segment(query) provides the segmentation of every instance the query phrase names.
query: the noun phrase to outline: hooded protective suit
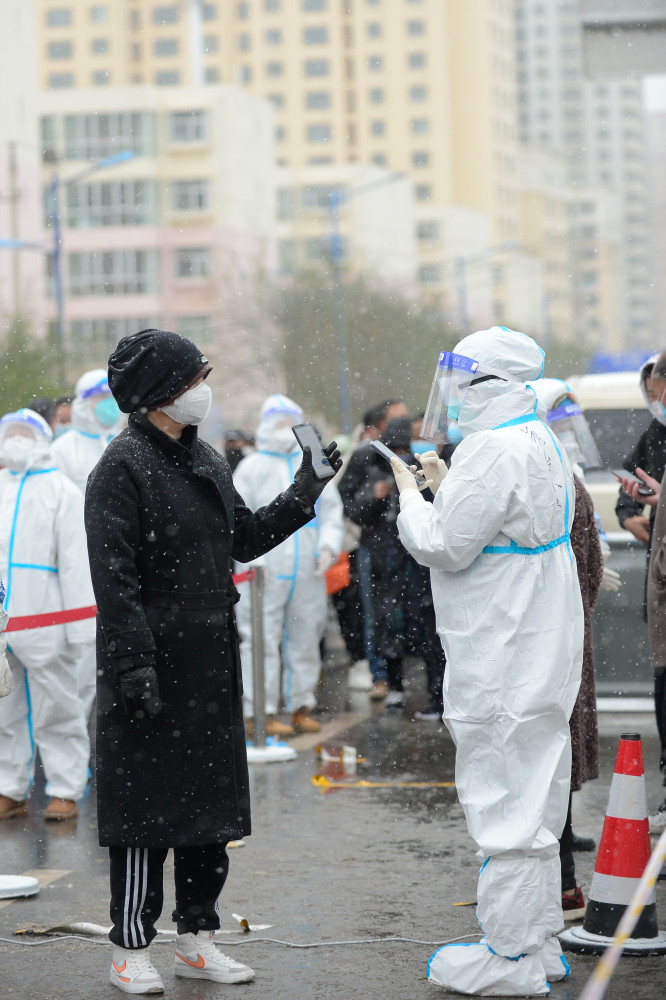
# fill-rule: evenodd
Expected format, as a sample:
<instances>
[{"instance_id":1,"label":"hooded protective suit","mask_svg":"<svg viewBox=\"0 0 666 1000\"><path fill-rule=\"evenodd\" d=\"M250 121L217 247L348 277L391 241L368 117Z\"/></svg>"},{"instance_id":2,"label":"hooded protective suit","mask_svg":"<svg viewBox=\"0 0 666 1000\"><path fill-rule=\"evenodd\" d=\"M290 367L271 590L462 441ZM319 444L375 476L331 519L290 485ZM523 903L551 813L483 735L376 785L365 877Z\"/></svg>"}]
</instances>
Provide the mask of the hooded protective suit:
<instances>
[{"instance_id":1,"label":"hooded protective suit","mask_svg":"<svg viewBox=\"0 0 666 1000\"><path fill-rule=\"evenodd\" d=\"M264 598L264 627L266 712L271 715L278 711L280 698L280 650L283 662L282 693L287 711L294 712L301 708L312 709L316 703L314 692L319 676L321 664L319 648L326 622L326 590L323 575L317 575L317 562L323 550L328 550L334 562L341 550L343 531L342 502L336 487L330 483L316 504L316 518L266 554L261 561L266 570ZM263 403L256 435L256 452L240 461L234 476L234 484L252 511L264 506L267 499L290 486L303 455L290 427L303 421L302 409L286 396L274 394ZM245 716L253 716L252 655L249 586L245 584L239 588L242 596L236 610L241 642Z\"/></svg>"},{"instance_id":2,"label":"hooded protective suit","mask_svg":"<svg viewBox=\"0 0 666 1000\"><path fill-rule=\"evenodd\" d=\"M548 993L546 977L562 978L566 970L555 934L563 927L558 842L567 814L571 760L569 722L580 680L583 639L583 613L575 563L569 540L574 510L574 482L569 461L549 429L537 419L535 394L523 383L541 376L544 354L532 339L505 328L497 327L468 336L455 347L455 355L475 359L482 366L506 371L512 381L483 375L467 387L457 417L463 440L454 454L450 471L430 505L413 489L406 494L398 520L400 538L416 560L430 567L437 626L449 661L444 681L444 719L456 744L456 787L482 863L478 887L478 918L486 937L481 944L446 946L435 953L427 966L430 979L457 991L475 995L538 995Z\"/></svg>"},{"instance_id":3,"label":"hooded protective suit","mask_svg":"<svg viewBox=\"0 0 666 1000\"><path fill-rule=\"evenodd\" d=\"M83 495L55 466L50 451L51 430L42 418L28 409L4 416L0 422L0 462L7 467L0 471L0 574L6 583L5 609L14 617L95 605L90 577L83 520ZM46 791L50 797L77 800L83 793L88 777L89 741L82 705L78 695L76 663L80 645L93 642L95 630L94 618L62 625L11 632L8 649L13 678L12 693L0 702L0 792L19 802L27 797L34 772L34 745L39 750L47 780ZM28 442L18 449L17 440Z\"/></svg>"},{"instance_id":4,"label":"hooded protective suit","mask_svg":"<svg viewBox=\"0 0 666 1000\"><path fill-rule=\"evenodd\" d=\"M84 373L77 382L72 407L72 429L53 442L52 451L54 462L58 469L77 485L84 497L88 477L110 441L118 434L125 422L117 404L110 393L106 370L99 369ZM95 696L96 674L94 636L91 641L80 648L78 665L79 679L79 692L87 719L90 714Z\"/></svg>"}]
</instances>

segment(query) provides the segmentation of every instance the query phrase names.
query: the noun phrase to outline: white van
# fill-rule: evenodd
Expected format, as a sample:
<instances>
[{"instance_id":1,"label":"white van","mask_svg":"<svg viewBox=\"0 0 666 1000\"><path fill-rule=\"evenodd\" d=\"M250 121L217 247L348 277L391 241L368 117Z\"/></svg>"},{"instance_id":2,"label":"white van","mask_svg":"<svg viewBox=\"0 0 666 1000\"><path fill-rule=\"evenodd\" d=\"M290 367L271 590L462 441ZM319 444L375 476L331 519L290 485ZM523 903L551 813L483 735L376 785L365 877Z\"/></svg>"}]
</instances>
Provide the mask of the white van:
<instances>
[{"instance_id":1,"label":"white van","mask_svg":"<svg viewBox=\"0 0 666 1000\"><path fill-rule=\"evenodd\" d=\"M631 372L595 374L571 377L567 380L577 398L589 424L602 460L604 471L592 471L586 474L585 483L593 499L595 510L600 516L603 528L608 534L621 531L615 512L615 505L618 497L619 483L608 469L622 470L624 460L633 450L639 438L652 419L639 386L639 372Z\"/></svg>"}]
</instances>

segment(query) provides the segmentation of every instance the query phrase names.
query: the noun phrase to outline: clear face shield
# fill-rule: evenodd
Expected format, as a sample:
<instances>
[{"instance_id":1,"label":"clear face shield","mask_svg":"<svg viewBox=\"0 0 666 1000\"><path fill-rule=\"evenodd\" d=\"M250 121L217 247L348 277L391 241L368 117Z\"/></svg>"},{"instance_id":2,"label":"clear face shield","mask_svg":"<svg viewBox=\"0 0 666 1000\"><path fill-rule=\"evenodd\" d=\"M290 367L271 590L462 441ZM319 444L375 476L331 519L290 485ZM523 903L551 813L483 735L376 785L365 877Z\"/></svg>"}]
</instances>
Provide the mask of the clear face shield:
<instances>
[{"instance_id":1,"label":"clear face shield","mask_svg":"<svg viewBox=\"0 0 666 1000\"><path fill-rule=\"evenodd\" d=\"M564 446L571 463L579 465L585 470L601 468L602 462L594 439L587 421L579 405L568 393L561 398L547 414L547 422Z\"/></svg>"},{"instance_id":2,"label":"clear face shield","mask_svg":"<svg viewBox=\"0 0 666 1000\"><path fill-rule=\"evenodd\" d=\"M448 352L441 352L439 358L421 429L421 438L438 443L458 444L462 437L460 426L464 419L463 409L467 393L475 385L490 379L500 379L507 382L521 382L523 381L502 370L493 368L466 356Z\"/></svg>"},{"instance_id":3,"label":"clear face shield","mask_svg":"<svg viewBox=\"0 0 666 1000\"><path fill-rule=\"evenodd\" d=\"M36 414L32 416L23 412L5 415L0 421L0 465L18 473L28 471L34 463L48 453L49 441L40 425L39 418Z\"/></svg>"}]
</instances>

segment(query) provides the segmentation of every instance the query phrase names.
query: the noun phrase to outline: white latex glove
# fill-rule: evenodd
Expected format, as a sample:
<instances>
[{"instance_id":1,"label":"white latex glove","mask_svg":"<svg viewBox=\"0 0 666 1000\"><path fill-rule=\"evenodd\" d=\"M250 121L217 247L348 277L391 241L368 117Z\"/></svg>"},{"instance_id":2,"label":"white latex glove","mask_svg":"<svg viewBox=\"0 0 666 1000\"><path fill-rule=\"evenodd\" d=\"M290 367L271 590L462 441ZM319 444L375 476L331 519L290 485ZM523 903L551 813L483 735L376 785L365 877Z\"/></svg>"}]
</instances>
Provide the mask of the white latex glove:
<instances>
[{"instance_id":1,"label":"white latex glove","mask_svg":"<svg viewBox=\"0 0 666 1000\"><path fill-rule=\"evenodd\" d=\"M318 555L317 566L315 573L316 576L323 576L334 564L336 560L333 555L330 549L326 548L322 548Z\"/></svg>"},{"instance_id":2,"label":"white latex glove","mask_svg":"<svg viewBox=\"0 0 666 1000\"><path fill-rule=\"evenodd\" d=\"M6 657L6 651L7 641L3 632L0 636L0 698L10 694L12 683L12 675L10 667ZM3 610L2 613L7 620L6 614ZM3 628L6 623L6 620L2 626Z\"/></svg>"},{"instance_id":3,"label":"white latex glove","mask_svg":"<svg viewBox=\"0 0 666 1000\"><path fill-rule=\"evenodd\" d=\"M402 460L396 457L391 459L391 466L393 470L400 497L400 504L401 510L413 502L418 501L425 503L413 474ZM426 483L420 488L425 488Z\"/></svg>"},{"instance_id":4,"label":"white latex glove","mask_svg":"<svg viewBox=\"0 0 666 1000\"><path fill-rule=\"evenodd\" d=\"M445 462L440 458L434 450L423 453L417 456L420 462L427 479L431 481L430 489L434 495L448 473L448 469Z\"/></svg>"},{"instance_id":5,"label":"white latex glove","mask_svg":"<svg viewBox=\"0 0 666 1000\"><path fill-rule=\"evenodd\" d=\"M621 578L619 573L605 565L604 564L601 582L601 589L613 592L618 591L622 584Z\"/></svg>"}]
</instances>

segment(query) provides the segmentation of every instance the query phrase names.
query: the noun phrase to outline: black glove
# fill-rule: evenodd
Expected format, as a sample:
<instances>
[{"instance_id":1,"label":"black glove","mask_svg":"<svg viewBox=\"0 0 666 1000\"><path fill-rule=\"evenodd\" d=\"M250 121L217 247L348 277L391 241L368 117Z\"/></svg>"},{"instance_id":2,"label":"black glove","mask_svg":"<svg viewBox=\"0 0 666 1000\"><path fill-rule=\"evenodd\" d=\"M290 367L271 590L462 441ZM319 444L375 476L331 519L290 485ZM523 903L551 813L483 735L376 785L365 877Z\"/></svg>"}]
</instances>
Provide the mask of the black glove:
<instances>
[{"instance_id":1,"label":"black glove","mask_svg":"<svg viewBox=\"0 0 666 1000\"><path fill-rule=\"evenodd\" d=\"M141 720L147 716L154 717L160 714L163 708L159 693L158 679L154 666L148 665L134 668L122 674L120 681L121 695L125 709L130 719L135 720Z\"/></svg>"},{"instance_id":2,"label":"black glove","mask_svg":"<svg viewBox=\"0 0 666 1000\"><path fill-rule=\"evenodd\" d=\"M306 446L303 450L303 456L301 464L294 477L294 486L296 494L300 501L312 508L330 479L320 480L315 477L313 470L311 449ZM337 449L337 443L334 441L322 449L335 472L339 471L342 465L340 453Z\"/></svg>"}]
</instances>

